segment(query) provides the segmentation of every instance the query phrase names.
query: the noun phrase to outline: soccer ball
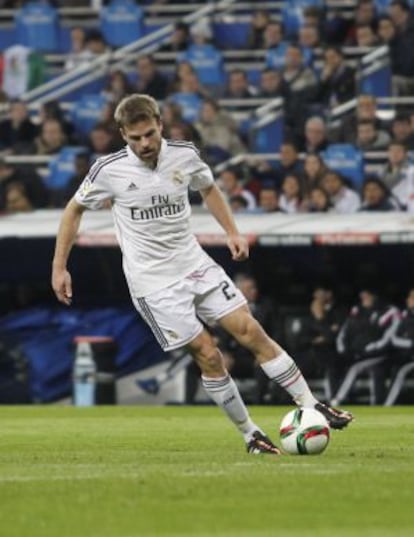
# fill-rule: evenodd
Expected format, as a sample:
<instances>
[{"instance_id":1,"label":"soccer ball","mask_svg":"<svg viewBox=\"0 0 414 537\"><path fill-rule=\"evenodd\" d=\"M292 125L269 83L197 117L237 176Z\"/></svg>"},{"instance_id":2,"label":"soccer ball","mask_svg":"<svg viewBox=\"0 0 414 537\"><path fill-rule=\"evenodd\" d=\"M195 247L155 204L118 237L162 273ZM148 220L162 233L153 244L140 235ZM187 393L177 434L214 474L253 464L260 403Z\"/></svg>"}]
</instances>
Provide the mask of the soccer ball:
<instances>
[{"instance_id":1,"label":"soccer ball","mask_svg":"<svg viewBox=\"0 0 414 537\"><path fill-rule=\"evenodd\" d=\"M326 448L329 442L330 436L330 429L327 421L321 413L314 409L307 408L303 409L298 408L291 411L283 418L280 428L280 433L281 445L284 451L290 454L299 454L301 455L322 453Z\"/></svg>"}]
</instances>

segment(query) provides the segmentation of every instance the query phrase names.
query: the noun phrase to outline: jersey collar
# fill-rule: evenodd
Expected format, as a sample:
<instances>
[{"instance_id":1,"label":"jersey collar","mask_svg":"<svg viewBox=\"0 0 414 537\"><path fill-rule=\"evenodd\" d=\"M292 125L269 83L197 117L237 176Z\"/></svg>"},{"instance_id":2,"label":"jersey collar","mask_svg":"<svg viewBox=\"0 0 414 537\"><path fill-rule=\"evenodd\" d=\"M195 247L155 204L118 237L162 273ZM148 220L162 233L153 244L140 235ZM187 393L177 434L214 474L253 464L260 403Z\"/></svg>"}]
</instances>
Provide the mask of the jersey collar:
<instances>
[{"instance_id":1,"label":"jersey collar","mask_svg":"<svg viewBox=\"0 0 414 537\"><path fill-rule=\"evenodd\" d=\"M147 169L150 169L132 150L127 143L126 147L127 153L130 160L141 167L143 167ZM161 143L160 154L159 152L157 167L158 168L161 161L162 161L165 154L167 150L167 144L166 140L162 137Z\"/></svg>"}]
</instances>

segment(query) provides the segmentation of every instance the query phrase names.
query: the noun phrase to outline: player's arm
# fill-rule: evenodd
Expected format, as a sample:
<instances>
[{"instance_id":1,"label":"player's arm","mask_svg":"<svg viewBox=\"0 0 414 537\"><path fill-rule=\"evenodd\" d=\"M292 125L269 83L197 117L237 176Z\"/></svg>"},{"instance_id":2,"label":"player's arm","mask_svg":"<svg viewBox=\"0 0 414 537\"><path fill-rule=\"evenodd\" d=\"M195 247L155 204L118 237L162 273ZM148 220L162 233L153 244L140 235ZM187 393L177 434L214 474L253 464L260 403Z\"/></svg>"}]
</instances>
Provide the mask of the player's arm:
<instances>
[{"instance_id":1,"label":"player's arm","mask_svg":"<svg viewBox=\"0 0 414 537\"><path fill-rule=\"evenodd\" d=\"M199 191L208 209L227 234L227 243L232 255L233 259L237 261L241 261L247 259L249 255L249 249L248 244L245 238L241 236L238 230L231 210L228 204L220 190L215 183L208 187Z\"/></svg>"},{"instance_id":2,"label":"player's arm","mask_svg":"<svg viewBox=\"0 0 414 537\"><path fill-rule=\"evenodd\" d=\"M72 198L65 208L62 216L56 241L55 250L52 267L52 287L59 301L67 305L71 305L72 293L72 287L71 276L67 269L67 262L80 225L81 220L85 207Z\"/></svg>"}]
</instances>

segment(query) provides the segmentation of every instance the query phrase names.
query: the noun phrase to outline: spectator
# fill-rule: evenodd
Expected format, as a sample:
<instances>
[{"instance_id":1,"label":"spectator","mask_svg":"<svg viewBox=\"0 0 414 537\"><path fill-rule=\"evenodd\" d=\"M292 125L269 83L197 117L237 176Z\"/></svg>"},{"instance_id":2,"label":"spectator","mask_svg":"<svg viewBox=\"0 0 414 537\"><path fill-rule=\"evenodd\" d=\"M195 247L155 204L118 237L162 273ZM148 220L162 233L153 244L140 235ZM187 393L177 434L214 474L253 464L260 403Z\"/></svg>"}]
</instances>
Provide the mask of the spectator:
<instances>
[{"instance_id":1,"label":"spectator","mask_svg":"<svg viewBox=\"0 0 414 537\"><path fill-rule=\"evenodd\" d=\"M207 161L210 165L214 165L237 154L244 152L245 148L239 137L236 133L235 126L231 118L222 111L216 101L210 99L203 102L201 109L200 118L195 126L200 134Z\"/></svg>"},{"instance_id":2,"label":"spectator","mask_svg":"<svg viewBox=\"0 0 414 537\"><path fill-rule=\"evenodd\" d=\"M380 43L386 45L391 45L392 42L396 35L396 28L390 16L388 15L383 15L379 17L378 22L377 33Z\"/></svg>"},{"instance_id":3,"label":"spectator","mask_svg":"<svg viewBox=\"0 0 414 537\"><path fill-rule=\"evenodd\" d=\"M326 286L319 286L314 289L309 307L304 316L300 318L295 333L295 349L292 349L298 357L301 369L306 371L309 377L318 378L328 375L331 383L335 383L335 373L338 356L336 348L336 340L345 315L335 303L332 289Z\"/></svg>"},{"instance_id":4,"label":"spectator","mask_svg":"<svg viewBox=\"0 0 414 537\"><path fill-rule=\"evenodd\" d=\"M405 145L408 150L414 150L414 134L411 125L410 119L408 115L398 114L394 119L391 124L391 132L394 140Z\"/></svg>"},{"instance_id":5,"label":"spectator","mask_svg":"<svg viewBox=\"0 0 414 537\"><path fill-rule=\"evenodd\" d=\"M66 59L64 66L65 71L71 71L80 67L82 67L86 69L90 62L92 57L91 51L86 48L86 34L84 29L80 27L75 27L70 30L71 47Z\"/></svg>"},{"instance_id":6,"label":"spectator","mask_svg":"<svg viewBox=\"0 0 414 537\"><path fill-rule=\"evenodd\" d=\"M173 33L172 33L169 41L160 47L160 52L173 52L178 53L187 50L190 43L190 38L189 29L187 24L183 22L177 22L174 27Z\"/></svg>"},{"instance_id":7,"label":"spectator","mask_svg":"<svg viewBox=\"0 0 414 537\"><path fill-rule=\"evenodd\" d=\"M307 212L328 212L332 210L332 205L329 197L327 193L323 188L319 187L313 187L310 191L308 197L305 201L304 208Z\"/></svg>"},{"instance_id":8,"label":"spectator","mask_svg":"<svg viewBox=\"0 0 414 537\"><path fill-rule=\"evenodd\" d=\"M278 193L276 189L270 185L264 185L262 189L260 190L259 195L259 208L262 212L267 213L276 212L280 212L279 202L279 198Z\"/></svg>"},{"instance_id":9,"label":"spectator","mask_svg":"<svg viewBox=\"0 0 414 537\"><path fill-rule=\"evenodd\" d=\"M270 14L265 10L261 9L254 12L252 17L251 24L249 31L247 45L249 49L256 50L265 49L265 41L264 34L267 26L270 22Z\"/></svg>"},{"instance_id":10,"label":"spectator","mask_svg":"<svg viewBox=\"0 0 414 537\"><path fill-rule=\"evenodd\" d=\"M282 183L281 190L281 194L279 200L279 206L282 211L289 214L298 213L301 208L303 200L303 190L300 178L298 175L292 174L287 174Z\"/></svg>"},{"instance_id":11,"label":"spectator","mask_svg":"<svg viewBox=\"0 0 414 537\"><path fill-rule=\"evenodd\" d=\"M283 68L285 60L285 55L287 44L284 40L284 35L282 23L275 21L270 21L266 27L263 35L264 41L264 48L266 49L265 62L266 67L270 68L279 69Z\"/></svg>"},{"instance_id":12,"label":"spectator","mask_svg":"<svg viewBox=\"0 0 414 537\"><path fill-rule=\"evenodd\" d=\"M182 52L178 57L178 62L185 61L190 63L196 72L201 84L212 88L216 91L221 91L224 83L223 62L222 52L211 43L212 33L209 23L206 19L200 19L192 26L190 31L192 39L192 42L185 52Z\"/></svg>"},{"instance_id":13,"label":"spectator","mask_svg":"<svg viewBox=\"0 0 414 537\"><path fill-rule=\"evenodd\" d=\"M376 8L374 0L359 0L357 3L353 19L354 20L354 24L350 26L346 40L347 43L356 43L356 36L357 28L361 25L368 25L375 29L377 20Z\"/></svg>"},{"instance_id":14,"label":"spectator","mask_svg":"<svg viewBox=\"0 0 414 537\"><path fill-rule=\"evenodd\" d=\"M46 119L40 127L40 132L31 145L31 146L26 149L29 154L45 155L53 155L59 152L67 143L67 138L62 125L57 119Z\"/></svg>"},{"instance_id":15,"label":"spectator","mask_svg":"<svg viewBox=\"0 0 414 537\"><path fill-rule=\"evenodd\" d=\"M255 209L256 205L256 201L254 195L250 191L246 189L242 186L242 182L240 178L237 170L233 168L227 168L220 173L219 180L220 186L224 194L228 200L237 196L241 196L246 202L246 208L250 210Z\"/></svg>"},{"instance_id":16,"label":"spectator","mask_svg":"<svg viewBox=\"0 0 414 537\"><path fill-rule=\"evenodd\" d=\"M388 147L388 155L387 162L380 175L385 185L391 190L404 177L409 165L407 150L404 144L400 142L392 141Z\"/></svg>"},{"instance_id":17,"label":"spectator","mask_svg":"<svg viewBox=\"0 0 414 537\"><path fill-rule=\"evenodd\" d=\"M148 55L144 55L139 57L136 64L137 68L138 79L136 87L138 93L148 94L157 100L162 100L166 98L168 90L168 79L162 74L158 70L156 63L152 56Z\"/></svg>"},{"instance_id":18,"label":"spectator","mask_svg":"<svg viewBox=\"0 0 414 537\"><path fill-rule=\"evenodd\" d=\"M356 30L356 46L361 47L373 47L378 46L379 42L378 38L370 24L364 24L362 23L357 25Z\"/></svg>"},{"instance_id":19,"label":"spectator","mask_svg":"<svg viewBox=\"0 0 414 537\"><path fill-rule=\"evenodd\" d=\"M390 141L390 137L387 132L377 129L375 122L370 120L362 120L358 122L357 127L356 147L364 151L369 151L382 150L386 149Z\"/></svg>"},{"instance_id":20,"label":"spectator","mask_svg":"<svg viewBox=\"0 0 414 537\"><path fill-rule=\"evenodd\" d=\"M74 130L73 124L69 121L67 119L64 112L61 107L59 101L55 100L50 100L52 101L47 101L41 104L39 110L39 123L42 124L48 119L52 119L56 120L60 122L67 138L70 140L73 138Z\"/></svg>"},{"instance_id":21,"label":"spectator","mask_svg":"<svg viewBox=\"0 0 414 537\"><path fill-rule=\"evenodd\" d=\"M24 102L16 100L11 102L9 111L8 118L0 122L0 149L3 150L14 151L16 147L21 147L31 143L36 135L38 130L30 118L27 106Z\"/></svg>"},{"instance_id":22,"label":"spectator","mask_svg":"<svg viewBox=\"0 0 414 537\"><path fill-rule=\"evenodd\" d=\"M247 77L246 72L241 69L235 69L231 71L230 70L227 87L224 94L224 97L230 99L248 99L257 96L257 89L250 85ZM236 110L240 108L238 105L231 106L231 109ZM241 109L243 110L243 106Z\"/></svg>"},{"instance_id":23,"label":"spectator","mask_svg":"<svg viewBox=\"0 0 414 537\"><path fill-rule=\"evenodd\" d=\"M390 211L395 210L395 206L390 199L390 192L381 180L375 177L368 177L364 182L362 186L362 203L358 211Z\"/></svg>"},{"instance_id":24,"label":"spectator","mask_svg":"<svg viewBox=\"0 0 414 537\"><path fill-rule=\"evenodd\" d=\"M182 118L187 122L191 123L198 120L203 100L203 90L200 84L197 76L195 72L191 72L181 80L178 92L172 94L168 97L168 101L177 105L180 107Z\"/></svg>"},{"instance_id":25,"label":"spectator","mask_svg":"<svg viewBox=\"0 0 414 537\"><path fill-rule=\"evenodd\" d=\"M86 34L85 43L86 56L89 62L99 58L103 58L111 52L111 48L107 44L101 32L96 29L92 29Z\"/></svg>"},{"instance_id":26,"label":"spectator","mask_svg":"<svg viewBox=\"0 0 414 537\"><path fill-rule=\"evenodd\" d=\"M23 183L14 182L8 185L6 189L5 195L6 199L5 208L7 213L26 212L34 211L34 207L25 187Z\"/></svg>"},{"instance_id":27,"label":"spectator","mask_svg":"<svg viewBox=\"0 0 414 537\"><path fill-rule=\"evenodd\" d=\"M309 24L305 24L299 28L298 39L298 44L305 50L309 50L313 52L314 48L321 47L321 41L319 28L317 26ZM306 54L305 57L306 60Z\"/></svg>"},{"instance_id":28,"label":"spectator","mask_svg":"<svg viewBox=\"0 0 414 537\"><path fill-rule=\"evenodd\" d=\"M126 96L134 92L134 89L127 76L125 72L120 69L117 69L110 72L106 85L102 93L108 101L110 101L116 104Z\"/></svg>"},{"instance_id":29,"label":"spectator","mask_svg":"<svg viewBox=\"0 0 414 537\"><path fill-rule=\"evenodd\" d=\"M322 179L322 186L328 195L334 212L341 214L355 213L359 209L360 201L358 194L346 185L345 181L342 175L334 171L328 171Z\"/></svg>"},{"instance_id":30,"label":"spectator","mask_svg":"<svg viewBox=\"0 0 414 537\"><path fill-rule=\"evenodd\" d=\"M405 173L400 181L396 184L392 190L392 193L400 208L414 214L414 166L409 165Z\"/></svg>"},{"instance_id":31,"label":"spectator","mask_svg":"<svg viewBox=\"0 0 414 537\"><path fill-rule=\"evenodd\" d=\"M281 74L278 70L269 68L265 68L261 73L260 77L259 92L258 96L261 97L266 98L285 97L287 89L285 83Z\"/></svg>"},{"instance_id":32,"label":"spectator","mask_svg":"<svg viewBox=\"0 0 414 537\"><path fill-rule=\"evenodd\" d=\"M393 364L400 365L413 360L414 354L413 350L414 348L414 290L413 288L408 291L405 302L407 307L401 312L397 328L392 338L393 356Z\"/></svg>"},{"instance_id":33,"label":"spectator","mask_svg":"<svg viewBox=\"0 0 414 537\"><path fill-rule=\"evenodd\" d=\"M390 5L389 14L394 24L396 31L395 37L390 42L393 76L393 93L399 95L411 95L414 85L413 79L414 77L414 60L412 52L414 48L414 23L409 4L404 0L393 0Z\"/></svg>"},{"instance_id":34,"label":"spectator","mask_svg":"<svg viewBox=\"0 0 414 537\"><path fill-rule=\"evenodd\" d=\"M43 208L48 206L49 202L49 193L42 179L32 167L24 168L19 168L9 163L4 159L0 159L0 212L6 209L6 191L9 185L14 184L19 184L23 185L32 204L36 208Z\"/></svg>"},{"instance_id":35,"label":"spectator","mask_svg":"<svg viewBox=\"0 0 414 537\"><path fill-rule=\"evenodd\" d=\"M327 169L323 160L318 154L307 154L305 157L303 167L303 172L302 174L304 187L306 192L309 192L312 188L320 186L321 181L327 170Z\"/></svg>"},{"instance_id":36,"label":"spectator","mask_svg":"<svg viewBox=\"0 0 414 537\"><path fill-rule=\"evenodd\" d=\"M304 63L302 52L299 46L293 45L289 45L286 51L285 60L285 66L283 69L283 78L288 88L289 100L294 99L296 104L310 102L313 100L316 94L317 84L317 79L314 71L310 68L305 66Z\"/></svg>"},{"instance_id":37,"label":"spectator","mask_svg":"<svg viewBox=\"0 0 414 537\"><path fill-rule=\"evenodd\" d=\"M194 143L198 147L202 146L200 135L197 129L190 123L183 121L179 121L181 122L172 123L169 127L168 131L170 140L186 141L190 141Z\"/></svg>"},{"instance_id":38,"label":"spectator","mask_svg":"<svg viewBox=\"0 0 414 537\"><path fill-rule=\"evenodd\" d=\"M102 108L98 123L99 125L103 126L108 129L111 133L115 146L122 147L125 143L121 135L120 130L114 118L114 112L116 107L115 103L109 101L105 102Z\"/></svg>"},{"instance_id":39,"label":"spectator","mask_svg":"<svg viewBox=\"0 0 414 537\"><path fill-rule=\"evenodd\" d=\"M93 159L99 158L99 157L107 155L116 151L120 149L124 144L120 145L122 146L117 145L116 141L113 136L112 130L105 125L97 124L93 128L89 136L89 148Z\"/></svg>"},{"instance_id":40,"label":"spectator","mask_svg":"<svg viewBox=\"0 0 414 537\"><path fill-rule=\"evenodd\" d=\"M52 203L54 207L65 207L66 205L73 196L89 171L91 158L89 153L85 152L79 153L75 156L75 173L68 181L65 187L59 190L56 190L53 195L53 201Z\"/></svg>"},{"instance_id":41,"label":"spectator","mask_svg":"<svg viewBox=\"0 0 414 537\"><path fill-rule=\"evenodd\" d=\"M369 288L363 288L359 294L359 303L353 306L338 335L337 342L337 348L341 358L340 369L348 368L356 362L368 358L387 355L389 352L392 338L397 328L398 320L398 311L394 306L380 299L377 292ZM384 364L380 364L373 369L376 405L382 403L385 396Z\"/></svg>"},{"instance_id":42,"label":"spectator","mask_svg":"<svg viewBox=\"0 0 414 537\"><path fill-rule=\"evenodd\" d=\"M247 200L244 196L240 194L236 194L236 195L231 196L228 201L230 206L233 213L237 213L244 212L249 209Z\"/></svg>"},{"instance_id":43,"label":"spectator","mask_svg":"<svg viewBox=\"0 0 414 537\"><path fill-rule=\"evenodd\" d=\"M182 116L181 109L179 105L173 102L165 101L163 104L161 112L161 117L163 125L163 128L168 130L171 124L179 123L179 122L183 121Z\"/></svg>"},{"instance_id":44,"label":"spectator","mask_svg":"<svg viewBox=\"0 0 414 537\"><path fill-rule=\"evenodd\" d=\"M348 101L354 98L356 90L355 75L354 69L346 65L341 49L330 46L324 51L324 63L320 80L320 92L319 97L323 103L331 107Z\"/></svg>"},{"instance_id":45,"label":"spectator","mask_svg":"<svg viewBox=\"0 0 414 537\"><path fill-rule=\"evenodd\" d=\"M326 123L320 116L315 116L308 119L305 124L305 135L303 143L302 150L308 153L318 153L326 149L328 145Z\"/></svg>"},{"instance_id":46,"label":"spectator","mask_svg":"<svg viewBox=\"0 0 414 537\"><path fill-rule=\"evenodd\" d=\"M301 174L303 169L302 164L299 158L299 154L298 149L296 145L290 142L284 142L280 148L280 157L279 162L276 169L276 185L279 189L283 181L286 176L292 174Z\"/></svg>"},{"instance_id":47,"label":"spectator","mask_svg":"<svg viewBox=\"0 0 414 537\"><path fill-rule=\"evenodd\" d=\"M333 138L340 142L350 143L354 143L357 136L357 126L358 122L366 120L375 122L377 130L385 130L381 122L377 117L377 102L375 96L367 94L362 94L357 97L357 104L355 113L346 117L343 121L339 129L336 133L333 133Z\"/></svg>"}]
</instances>

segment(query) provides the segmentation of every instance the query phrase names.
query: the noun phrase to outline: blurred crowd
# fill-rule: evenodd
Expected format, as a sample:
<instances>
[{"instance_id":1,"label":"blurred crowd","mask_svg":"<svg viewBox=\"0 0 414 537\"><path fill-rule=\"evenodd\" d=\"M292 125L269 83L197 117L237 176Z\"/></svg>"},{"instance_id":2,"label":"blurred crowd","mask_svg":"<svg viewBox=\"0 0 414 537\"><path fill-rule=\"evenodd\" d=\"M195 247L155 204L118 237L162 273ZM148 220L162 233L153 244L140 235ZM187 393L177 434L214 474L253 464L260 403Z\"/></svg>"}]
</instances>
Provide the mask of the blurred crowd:
<instances>
[{"instance_id":1,"label":"blurred crowd","mask_svg":"<svg viewBox=\"0 0 414 537\"><path fill-rule=\"evenodd\" d=\"M325 10L313 5L305 9L302 24L295 34L288 33L282 23L265 10L254 11L245 50L265 50L265 64L255 85L251 82L245 70L237 68L224 73L222 51L216 46L210 22L203 19L190 27L181 22L177 23L169 41L160 47L160 52L173 52L176 61L172 75L154 55L139 55L132 71L111 70L99 97L103 103L95 124L86 132L80 128L70 111L57 101L45 102L34 115L22 99L3 94L8 114L0 122L0 211L24 211L47 207L62 207L71 197L96 158L119 149L124 144L113 118L113 112L120 99L133 92L148 93L160 102L165 138L193 141L201 149L203 157L216 171L216 178L235 212L321 212L352 213L358 211L414 211L414 180L410 165L411 153L414 149L414 109L398 106L388 120L380 119L376 97L371 94L358 94L358 71L347 60L343 47L351 46L372 48L382 44L389 46L394 96L410 95L414 86L414 20L410 5L405 0L392 0L386 10L379 11L376 0L359 0L356 4L353 18L347 19L334 9ZM226 162L233 156L252 153L251 133L238 121L239 100L283 98L284 128L282 145L274 149L279 158L268 160L246 157L240 166L227 166ZM382 151L386 154L385 162L375 174L367 174L357 183L337 169L330 169L322 157L330 144L346 143L363 152ZM57 156L66 146L78 146L83 149L76 154L73 175L57 188L51 187L32 164L23 168L12 163L12 156ZM80 27L71 28L71 50L66 56L64 68L69 71L88 64L111 49L100 30ZM357 106L333 127L329 120L329 109L357 98ZM207 75L197 62L199 57L208 57L213 68ZM3 7L19 7L25 2L2 2ZM316 62L315 49L324 51ZM202 203L196 196L192 197L193 204ZM224 106L222 99L234 99Z\"/></svg>"}]
</instances>

